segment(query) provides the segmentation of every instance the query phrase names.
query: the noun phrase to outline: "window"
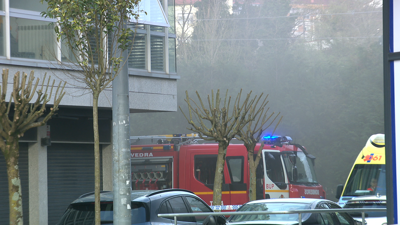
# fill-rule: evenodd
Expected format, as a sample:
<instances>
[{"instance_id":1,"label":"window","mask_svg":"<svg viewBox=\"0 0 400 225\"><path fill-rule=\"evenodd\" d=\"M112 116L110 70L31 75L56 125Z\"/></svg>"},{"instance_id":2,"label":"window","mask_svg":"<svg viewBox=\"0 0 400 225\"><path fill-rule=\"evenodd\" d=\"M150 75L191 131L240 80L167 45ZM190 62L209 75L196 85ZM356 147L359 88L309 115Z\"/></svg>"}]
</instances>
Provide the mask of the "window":
<instances>
[{"instance_id":1,"label":"window","mask_svg":"<svg viewBox=\"0 0 400 225\"><path fill-rule=\"evenodd\" d=\"M232 183L243 183L243 164L244 158L242 157L227 157L226 159L228 167L231 180Z\"/></svg>"},{"instance_id":2,"label":"window","mask_svg":"<svg viewBox=\"0 0 400 225\"><path fill-rule=\"evenodd\" d=\"M47 2L43 1L43 5L40 1L41 0L9 0L9 7L12 8L27 10L36 11L41 12L47 10L48 4L47 6ZM1 2L3 2L2 0Z\"/></svg>"},{"instance_id":3,"label":"window","mask_svg":"<svg viewBox=\"0 0 400 225\"><path fill-rule=\"evenodd\" d=\"M4 25L4 16L0 16L0 55L3 56L5 55L5 41L4 34L6 33Z\"/></svg>"},{"instance_id":4,"label":"window","mask_svg":"<svg viewBox=\"0 0 400 225\"><path fill-rule=\"evenodd\" d=\"M128 60L128 67L130 68L141 69L145 69L146 67L145 54L146 56L146 35L144 34L136 34L133 41L133 47L129 55ZM130 47L129 50L131 49Z\"/></svg>"},{"instance_id":5,"label":"window","mask_svg":"<svg viewBox=\"0 0 400 225\"><path fill-rule=\"evenodd\" d=\"M168 32L171 33L175 33L175 0L168 0L168 19L170 26L170 27Z\"/></svg>"},{"instance_id":6,"label":"window","mask_svg":"<svg viewBox=\"0 0 400 225\"><path fill-rule=\"evenodd\" d=\"M64 215L61 219L58 224L66 225L70 224L79 225L89 224L93 224L95 215L93 202L87 202L85 203L78 203L70 205ZM131 211L131 220L132 224L143 223L149 221L149 215L143 203L137 202L132 202L131 205L132 210ZM113 202L100 202L100 215L102 224L107 223L113 223Z\"/></svg>"},{"instance_id":7,"label":"window","mask_svg":"<svg viewBox=\"0 0 400 225\"><path fill-rule=\"evenodd\" d=\"M353 220L348 214L344 213L335 212L336 215L341 225L351 225L353 224ZM329 204L331 209L340 209L341 207L334 204Z\"/></svg>"},{"instance_id":8,"label":"window","mask_svg":"<svg viewBox=\"0 0 400 225\"><path fill-rule=\"evenodd\" d=\"M169 200L170 205L173 206L172 211L173 209L173 213L189 213L189 212L182 198L181 197L177 197ZM195 221L194 217L177 217L177 220L181 221L194 222L196 222Z\"/></svg>"},{"instance_id":9,"label":"window","mask_svg":"<svg viewBox=\"0 0 400 225\"><path fill-rule=\"evenodd\" d=\"M191 209L193 213L202 212L212 212L212 210L201 201L193 197L186 197L187 201L188 202ZM196 222L201 223L205 220L207 216L195 216Z\"/></svg>"},{"instance_id":10,"label":"window","mask_svg":"<svg viewBox=\"0 0 400 225\"><path fill-rule=\"evenodd\" d=\"M195 177L196 179L204 184L214 184L214 180L216 167L217 155L196 155L194 158L195 167L194 174L195 172ZM225 181L223 178L223 183L225 183Z\"/></svg>"},{"instance_id":11,"label":"window","mask_svg":"<svg viewBox=\"0 0 400 225\"><path fill-rule=\"evenodd\" d=\"M166 201L160 206L159 211L158 213L160 214L165 213L163 214L171 213L173 212L169 202L170 201Z\"/></svg>"},{"instance_id":12,"label":"window","mask_svg":"<svg viewBox=\"0 0 400 225\"><path fill-rule=\"evenodd\" d=\"M313 165L312 160L308 157L301 151L297 151L297 153L285 154L283 154L283 158L288 175L288 177L290 182L305 183L317 183L316 177ZM297 168L297 177L295 177L294 168Z\"/></svg>"},{"instance_id":13,"label":"window","mask_svg":"<svg viewBox=\"0 0 400 225\"><path fill-rule=\"evenodd\" d=\"M68 44L66 39L62 39L61 52L61 61L68 63L76 63L77 61L71 48L69 48Z\"/></svg>"},{"instance_id":14,"label":"window","mask_svg":"<svg viewBox=\"0 0 400 225\"><path fill-rule=\"evenodd\" d=\"M334 218L333 218L331 213L320 213L320 214L325 225L335 225L334 220L335 222ZM321 204L315 208L319 209L329 209L329 207L325 204L323 203Z\"/></svg>"},{"instance_id":15,"label":"window","mask_svg":"<svg viewBox=\"0 0 400 225\"><path fill-rule=\"evenodd\" d=\"M11 57L28 58L32 59L55 60L56 54L56 42L53 24L49 24L49 22L10 17L10 43Z\"/></svg>"},{"instance_id":16,"label":"window","mask_svg":"<svg viewBox=\"0 0 400 225\"><path fill-rule=\"evenodd\" d=\"M176 42L175 38L169 38L169 72L172 73L176 73Z\"/></svg>"},{"instance_id":17,"label":"window","mask_svg":"<svg viewBox=\"0 0 400 225\"><path fill-rule=\"evenodd\" d=\"M263 211L261 212L268 211L290 211L299 210L310 209L309 204L299 203L294 203L286 202L288 203L276 202L268 202L262 203L248 203L239 208L238 212L246 212ZM260 220L280 221L284 221L285 223L280 222L279 224L295 224L293 223L298 222L298 218L299 218L298 214L250 214L246 215L233 215L229 222L255 221ZM302 219L306 215L302 213ZM278 223L273 223L278 225ZM252 223L255 224L257 223Z\"/></svg>"},{"instance_id":18,"label":"window","mask_svg":"<svg viewBox=\"0 0 400 225\"><path fill-rule=\"evenodd\" d=\"M158 36L153 36L152 34L151 39L151 70L158 71L163 71L164 69L164 37Z\"/></svg>"},{"instance_id":19,"label":"window","mask_svg":"<svg viewBox=\"0 0 400 225\"><path fill-rule=\"evenodd\" d=\"M34 60L42 60L41 64L48 64L48 61L61 61L67 63L77 63L74 53L63 38L59 48L54 30L56 19L42 17L40 13L47 10L48 6L46 2L42 3L38 0L6 0L9 4L10 8L5 13L4 4L4 0L0 0L0 11L3 11L2 15L9 15L10 24L9 28L4 26L5 16L0 16L0 56L15 58ZM162 3L158 0L152 0L139 3L147 13L139 25L136 21L127 25L136 33L132 51L128 58L128 67L132 69L147 70L148 73L155 72L176 73L175 30L175 23L174 0L163 0ZM99 54L93 50L92 53L95 63L99 61ZM9 43L6 43L4 35L9 33ZM18 60L17 64L25 65L24 61ZM88 42L93 44L95 35L90 35L93 39ZM147 74L143 71L136 71L141 74ZM168 21L171 21L171 26L168 25Z\"/></svg>"},{"instance_id":20,"label":"window","mask_svg":"<svg viewBox=\"0 0 400 225\"><path fill-rule=\"evenodd\" d=\"M378 193L382 195L386 195L386 172L385 165L373 164L357 164L351 173L350 177L344 191L343 195L348 196L348 195L352 196L359 195L357 196L364 195L369 195ZM373 180L377 181L376 187L373 192L367 189L370 187Z\"/></svg>"},{"instance_id":21,"label":"window","mask_svg":"<svg viewBox=\"0 0 400 225\"><path fill-rule=\"evenodd\" d=\"M267 175L272 182L277 183L285 183L285 179L284 174L283 167L280 155L279 153L270 152L266 152L264 158L265 156L266 171Z\"/></svg>"}]
</instances>

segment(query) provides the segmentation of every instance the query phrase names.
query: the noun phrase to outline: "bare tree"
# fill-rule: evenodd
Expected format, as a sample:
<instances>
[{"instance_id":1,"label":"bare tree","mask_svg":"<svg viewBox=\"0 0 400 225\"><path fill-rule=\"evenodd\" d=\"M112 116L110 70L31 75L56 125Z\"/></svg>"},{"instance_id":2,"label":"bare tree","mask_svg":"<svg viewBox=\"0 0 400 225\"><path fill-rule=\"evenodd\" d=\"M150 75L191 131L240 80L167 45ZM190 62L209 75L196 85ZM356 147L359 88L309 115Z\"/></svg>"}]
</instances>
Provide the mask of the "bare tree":
<instances>
[{"instance_id":1,"label":"bare tree","mask_svg":"<svg viewBox=\"0 0 400 225\"><path fill-rule=\"evenodd\" d=\"M213 205L221 205L223 173L226 153L230 142L238 133L245 126L251 121L255 119L257 115L261 113L266 101L264 100L259 109L256 108L262 96L251 98L251 91L241 104L241 90L238 94L233 105L232 109L230 108L231 96L228 96L228 89L226 92L224 102L221 102L220 91L218 90L215 96L213 90L211 96L207 97L208 103L208 107L205 106L198 92L196 92L199 102L199 104L189 97L187 90L185 102L188 104L188 116L184 113L181 107L180 108L191 127L188 129L199 134L199 136L205 140L215 141L218 142L218 152L214 182L213 195ZM231 109L233 113L229 113Z\"/></svg>"},{"instance_id":2,"label":"bare tree","mask_svg":"<svg viewBox=\"0 0 400 225\"><path fill-rule=\"evenodd\" d=\"M176 23L177 29L176 27L177 41L177 48L181 55L183 56L182 59L185 60L187 55L188 47L187 45L190 43L190 39L192 35L194 27L195 19L195 12L196 10L194 6L194 0L183 0L182 4L181 5L177 5L175 8L177 14Z\"/></svg>"},{"instance_id":3,"label":"bare tree","mask_svg":"<svg viewBox=\"0 0 400 225\"><path fill-rule=\"evenodd\" d=\"M222 62L227 63L238 57L238 49L234 41L227 41L232 39L233 32L230 28L232 22L229 18L229 8L225 0L207 0L205 1L198 1L198 6L196 6L196 11L194 15L194 27L193 32L190 37L190 45L186 46L186 49L190 47L181 58L185 61L189 59L195 58L198 64L206 64L211 66L215 66Z\"/></svg>"},{"instance_id":4,"label":"bare tree","mask_svg":"<svg viewBox=\"0 0 400 225\"><path fill-rule=\"evenodd\" d=\"M239 131L237 135L237 139L243 141L248 153L248 159L250 175L249 196L249 201L256 200L256 170L260 160L262 151L265 142L262 142L257 154L254 158L254 152L256 145L260 140L263 135L264 131L270 127L278 117L280 114L279 112L266 127L265 124L271 119L274 114L274 112L268 116L269 107L264 113L265 106L269 103L265 102L266 98L260 106L261 111L258 115L254 121L250 121L246 126L246 128ZM273 134L282 119L282 116L276 125ZM256 113L253 110L252 113Z\"/></svg>"},{"instance_id":5,"label":"bare tree","mask_svg":"<svg viewBox=\"0 0 400 225\"><path fill-rule=\"evenodd\" d=\"M22 199L21 184L19 172L19 141L26 131L32 128L42 126L55 114L58 109L59 104L65 93L64 90L65 84L60 83L55 86L55 79L50 86L50 78L46 80L46 75L39 86L39 77L35 82L34 72L32 71L29 76L24 72L21 79L19 71L14 75L13 82L13 88L9 97L7 97L9 69L3 69L2 77L2 81L0 105L0 148L5 158L7 169L8 178L9 206L10 213L9 218L11 225L23 224ZM46 115L46 105L52 99L54 93L53 105ZM56 92L53 93L53 88L56 88Z\"/></svg>"},{"instance_id":6,"label":"bare tree","mask_svg":"<svg viewBox=\"0 0 400 225\"><path fill-rule=\"evenodd\" d=\"M91 91L93 98L93 116L95 171L95 217L96 225L100 225L100 161L99 140L98 117L98 101L101 92L110 86L111 82L119 73L127 59L123 59L122 54L132 43L134 35L133 31L124 27L124 23L134 18L137 20L139 16L138 4L141 0L117 0L113 1L103 0L98 0L94 1L90 0L71 1L47 0L40 0L48 3L48 10L41 15L57 19L55 30L59 40L63 40L72 51L73 57L75 61L74 66L80 69L81 73L66 73L73 79L87 86Z\"/></svg>"}]
</instances>

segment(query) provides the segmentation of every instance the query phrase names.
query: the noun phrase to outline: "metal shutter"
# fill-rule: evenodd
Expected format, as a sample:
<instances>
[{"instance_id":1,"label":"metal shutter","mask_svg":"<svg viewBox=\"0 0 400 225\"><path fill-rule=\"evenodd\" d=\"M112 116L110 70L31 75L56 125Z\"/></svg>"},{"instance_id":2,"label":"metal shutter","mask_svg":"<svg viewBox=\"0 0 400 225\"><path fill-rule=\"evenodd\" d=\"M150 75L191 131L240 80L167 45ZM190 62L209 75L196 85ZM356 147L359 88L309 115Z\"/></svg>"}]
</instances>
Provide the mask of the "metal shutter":
<instances>
[{"instance_id":1,"label":"metal shutter","mask_svg":"<svg viewBox=\"0 0 400 225\"><path fill-rule=\"evenodd\" d=\"M81 195L81 194L94 191L94 149L93 144L53 144L48 147L48 189L49 213L48 224L56 224L70 203Z\"/></svg>"},{"instance_id":2,"label":"metal shutter","mask_svg":"<svg viewBox=\"0 0 400 225\"><path fill-rule=\"evenodd\" d=\"M163 58L164 52L164 37L158 36L151 36L151 70L154 71L164 71L164 56Z\"/></svg>"},{"instance_id":3,"label":"metal shutter","mask_svg":"<svg viewBox=\"0 0 400 225\"><path fill-rule=\"evenodd\" d=\"M130 68L141 69L145 69L145 65L146 65L145 61L146 35L144 34L136 34L133 40L133 36L132 35L133 43L133 47L131 50L131 45L128 49L129 56L128 61L128 67Z\"/></svg>"},{"instance_id":4,"label":"metal shutter","mask_svg":"<svg viewBox=\"0 0 400 225\"><path fill-rule=\"evenodd\" d=\"M29 196L28 163L28 143L20 143L20 156L19 160L20 176L22 188L23 208L24 225L29 225ZM0 161L0 203L1 201L0 210L0 224L9 224L9 215L8 184L6 166L4 156L1 152Z\"/></svg>"}]
</instances>

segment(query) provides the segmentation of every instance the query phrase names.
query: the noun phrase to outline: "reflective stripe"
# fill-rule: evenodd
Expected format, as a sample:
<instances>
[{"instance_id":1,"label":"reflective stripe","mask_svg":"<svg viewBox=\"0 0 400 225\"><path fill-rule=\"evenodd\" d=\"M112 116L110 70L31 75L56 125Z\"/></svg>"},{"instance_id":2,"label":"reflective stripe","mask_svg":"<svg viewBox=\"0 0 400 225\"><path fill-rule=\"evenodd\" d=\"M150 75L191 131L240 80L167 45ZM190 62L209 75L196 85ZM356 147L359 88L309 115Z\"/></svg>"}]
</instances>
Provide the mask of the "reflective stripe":
<instances>
[{"instance_id":1,"label":"reflective stripe","mask_svg":"<svg viewBox=\"0 0 400 225\"><path fill-rule=\"evenodd\" d=\"M153 148L152 149L152 150L161 149L162 151L163 147L164 146L148 146ZM142 147L131 147L131 150L138 151L136 150L141 150L144 148ZM171 149L173 149L173 146L171 146Z\"/></svg>"},{"instance_id":2,"label":"reflective stripe","mask_svg":"<svg viewBox=\"0 0 400 225\"><path fill-rule=\"evenodd\" d=\"M285 192L286 193L287 192L288 194L289 190L265 190L265 193L274 192Z\"/></svg>"}]
</instances>

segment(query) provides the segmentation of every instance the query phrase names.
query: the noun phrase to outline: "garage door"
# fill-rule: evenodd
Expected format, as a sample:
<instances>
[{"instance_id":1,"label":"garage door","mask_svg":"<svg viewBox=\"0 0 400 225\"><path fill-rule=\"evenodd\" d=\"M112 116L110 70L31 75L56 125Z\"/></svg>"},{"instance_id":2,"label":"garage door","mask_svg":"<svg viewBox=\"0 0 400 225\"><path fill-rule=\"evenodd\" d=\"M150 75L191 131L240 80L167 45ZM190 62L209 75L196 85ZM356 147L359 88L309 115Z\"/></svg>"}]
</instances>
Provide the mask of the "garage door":
<instances>
[{"instance_id":1,"label":"garage door","mask_svg":"<svg viewBox=\"0 0 400 225\"><path fill-rule=\"evenodd\" d=\"M52 145L48 147L48 199L49 211L48 213L49 217L48 224L56 224L61 217L63 213L70 203L82 194L94 191L94 155L93 144L52 144Z\"/></svg>"},{"instance_id":2,"label":"garage door","mask_svg":"<svg viewBox=\"0 0 400 225\"><path fill-rule=\"evenodd\" d=\"M28 143L20 143L20 157L19 161L20 175L22 187L22 194L23 202L22 200L23 207L24 225L29 225L29 194L28 171ZM6 167L4 156L1 152L0 154L0 203L1 201L0 210L0 224L9 224L9 208L8 206L9 202L8 195L8 183Z\"/></svg>"}]
</instances>

